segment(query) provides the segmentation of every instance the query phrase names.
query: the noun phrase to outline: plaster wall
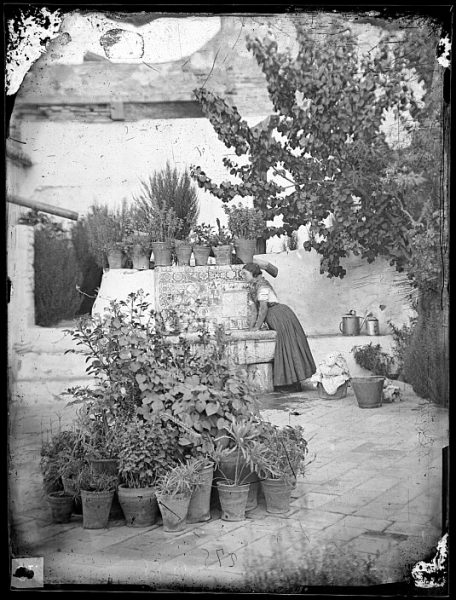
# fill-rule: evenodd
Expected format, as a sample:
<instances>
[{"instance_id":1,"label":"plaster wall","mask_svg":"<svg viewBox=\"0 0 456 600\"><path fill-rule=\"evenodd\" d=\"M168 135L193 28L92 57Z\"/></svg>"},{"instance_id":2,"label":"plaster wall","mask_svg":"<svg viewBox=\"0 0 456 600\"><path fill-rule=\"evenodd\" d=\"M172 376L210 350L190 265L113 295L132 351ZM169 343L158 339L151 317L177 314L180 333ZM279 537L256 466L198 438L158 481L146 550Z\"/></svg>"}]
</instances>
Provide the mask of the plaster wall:
<instances>
[{"instance_id":1,"label":"plaster wall","mask_svg":"<svg viewBox=\"0 0 456 600\"><path fill-rule=\"evenodd\" d=\"M320 258L315 251L308 252L302 249L293 251L258 256L278 267L278 276L274 279L264 271L264 276L272 284L280 301L290 306L296 313L307 335L340 335L339 325L343 315L353 308L360 317L370 311L379 319L380 335L390 334L391 330L387 323L389 319L397 325L408 324L409 316L413 313L408 296L412 292L403 276L397 273L386 261L379 259L370 264L353 256L347 259L342 263L347 270L347 275L342 279L330 278L320 274Z\"/></svg>"},{"instance_id":2,"label":"plaster wall","mask_svg":"<svg viewBox=\"0 0 456 600\"><path fill-rule=\"evenodd\" d=\"M130 201L140 188L140 179L146 178L157 170L163 168L168 160L179 169L189 168L191 164L199 165L218 181L223 181L228 175L222 164L222 158L229 155L229 151L219 139L207 119L163 119L131 122L89 123L80 122L26 121L21 122L21 137L33 162L30 172L30 197L35 200L76 211L81 215L86 214L92 203L119 205L123 199ZM217 216L223 224L227 222L221 201L197 187L200 204L200 221L215 225ZM247 119L252 125L262 120L264 115Z\"/></svg>"}]
</instances>

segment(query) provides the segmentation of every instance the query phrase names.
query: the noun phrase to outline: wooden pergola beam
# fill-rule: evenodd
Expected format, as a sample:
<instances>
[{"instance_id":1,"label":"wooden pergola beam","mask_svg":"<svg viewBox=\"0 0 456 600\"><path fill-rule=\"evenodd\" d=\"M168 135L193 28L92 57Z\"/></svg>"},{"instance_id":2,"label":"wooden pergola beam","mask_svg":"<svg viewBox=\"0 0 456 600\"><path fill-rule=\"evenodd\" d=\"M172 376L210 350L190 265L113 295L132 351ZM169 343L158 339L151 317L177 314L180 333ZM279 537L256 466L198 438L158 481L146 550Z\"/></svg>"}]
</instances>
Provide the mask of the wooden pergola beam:
<instances>
[{"instance_id":1,"label":"wooden pergola beam","mask_svg":"<svg viewBox=\"0 0 456 600\"><path fill-rule=\"evenodd\" d=\"M21 197L9 195L6 200L10 203L26 207L72 220L77 221L79 216L77 212L62 208L53 206L45 203L33 200L26 199Z\"/></svg>"}]
</instances>

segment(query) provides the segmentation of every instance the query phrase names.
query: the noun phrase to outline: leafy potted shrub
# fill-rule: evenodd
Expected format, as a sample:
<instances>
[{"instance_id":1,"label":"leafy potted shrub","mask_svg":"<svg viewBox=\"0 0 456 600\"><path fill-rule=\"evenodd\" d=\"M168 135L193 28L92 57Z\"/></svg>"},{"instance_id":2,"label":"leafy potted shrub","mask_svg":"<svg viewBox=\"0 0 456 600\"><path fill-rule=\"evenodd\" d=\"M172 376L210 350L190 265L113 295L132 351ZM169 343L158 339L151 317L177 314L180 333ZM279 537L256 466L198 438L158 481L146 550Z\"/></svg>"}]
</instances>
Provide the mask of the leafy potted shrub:
<instances>
[{"instance_id":1,"label":"leafy potted shrub","mask_svg":"<svg viewBox=\"0 0 456 600\"><path fill-rule=\"evenodd\" d=\"M190 233L190 240L193 246L193 253L195 260L195 266L206 266L210 254L215 231L211 225L203 223L202 224L195 226Z\"/></svg>"},{"instance_id":2,"label":"leafy potted shrub","mask_svg":"<svg viewBox=\"0 0 456 600\"><path fill-rule=\"evenodd\" d=\"M347 393L347 387L350 380L350 375L347 364L343 356L339 353L330 353L318 365L316 373L313 375L312 380L317 382L317 386L319 393L319 397L323 399L337 399L344 398Z\"/></svg>"},{"instance_id":3,"label":"leafy potted shrub","mask_svg":"<svg viewBox=\"0 0 456 600\"><path fill-rule=\"evenodd\" d=\"M90 465L85 465L79 474L78 481L78 485L81 491L83 519L83 527L87 529L99 529L107 527L112 503L117 485L117 477L103 472L99 473L95 473Z\"/></svg>"},{"instance_id":4,"label":"leafy potted shrub","mask_svg":"<svg viewBox=\"0 0 456 600\"><path fill-rule=\"evenodd\" d=\"M137 417L126 425L120 436L119 443L119 471L121 483L118 488L119 499L126 521L127 526L136 527L146 527L154 524L157 517L157 505L155 484L159 476L170 470L175 464L177 458L183 456L178 444L179 433L171 424L163 422L161 418L155 416L146 421Z\"/></svg>"},{"instance_id":5,"label":"leafy potted shrub","mask_svg":"<svg viewBox=\"0 0 456 600\"><path fill-rule=\"evenodd\" d=\"M224 265L231 264L232 245L233 239L232 235L229 229L220 225L220 220L216 218L217 228L212 238L212 250L218 265Z\"/></svg>"},{"instance_id":6,"label":"leafy potted shrub","mask_svg":"<svg viewBox=\"0 0 456 600\"><path fill-rule=\"evenodd\" d=\"M244 263L253 262L253 258L256 248L256 239L261 236L265 228L265 224L262 212L258 209L245 207L240 203L232 207L225 206L224 209L228 217L228 227L235 239L234 243L237 257Z\"/></svg>"},{"instance_id":7,"label":"leafy potted shrub","mask_svg":"<svg viewBox=\"0 0 456 600\"><path fill-rule=\"evenodd\" d=\"M161 476L156 483L157 499L163 521L164 532L175 532L182 531L185 527L187 514L194 486L199 482L201 466L198 459L191 459L185 462L181 462Z\"/></svg>"},{"instance_id":8,"label":"leafy potted shrub","mask_svg":"<svg viewBox=\"0 0 456 600\"><path fill-rule=\"evenodd\" d=\"M88 240L90 250L99 265L105 267L108 263L109 268L122 268L123 262L123 252L125 245L125 240L130 232L130 220L129 211L126 206L125 202L123 202L121 209L115 210L111 209L106 205L101 206L95 205L91 207L86 219Z\"/></svg>"},{"instance_id":9,"label":"leafy potted shrub","mask_svg":"<svg viewBox=\"0 0 456 600\"><path fill-rule=\"evenodd\" d=\"M285 513L289 511L290 505L291 493L296 481L297 475L304 472L305 460L308 450L307 442L303 434L303 429L299 426L293 427L289 426L280 428L268 423L264 423L259 434L260 440L252 452L252 459L259 474L266 502L266 511L272 513Z\"/></svg>"}]
</instances>

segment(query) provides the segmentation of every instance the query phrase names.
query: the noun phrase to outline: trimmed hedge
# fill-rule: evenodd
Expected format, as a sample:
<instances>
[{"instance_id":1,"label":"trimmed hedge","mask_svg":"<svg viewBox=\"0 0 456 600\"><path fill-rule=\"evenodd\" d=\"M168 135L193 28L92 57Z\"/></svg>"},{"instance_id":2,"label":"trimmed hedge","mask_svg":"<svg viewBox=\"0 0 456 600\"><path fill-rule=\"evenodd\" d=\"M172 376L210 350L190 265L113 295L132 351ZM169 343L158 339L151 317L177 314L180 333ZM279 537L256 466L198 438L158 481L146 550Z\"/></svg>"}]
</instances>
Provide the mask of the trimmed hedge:
<instances>
[{"instance_id":1,"label":"trimmed hedge","mask_svg":"<svg viewBox=\"0 0 456 600\"><path fill-rule=\"evenodd\" d=\"M34 266L35 276L35 321L38 326L53 326L66 319L73 319L81 302L81 298L76 288L81 279L81 271L71 241L61 232L57 231L55 227L47 225L43 225L35 228L35 238L34 242L35 250Z\"/></svg>"}]
</instances>

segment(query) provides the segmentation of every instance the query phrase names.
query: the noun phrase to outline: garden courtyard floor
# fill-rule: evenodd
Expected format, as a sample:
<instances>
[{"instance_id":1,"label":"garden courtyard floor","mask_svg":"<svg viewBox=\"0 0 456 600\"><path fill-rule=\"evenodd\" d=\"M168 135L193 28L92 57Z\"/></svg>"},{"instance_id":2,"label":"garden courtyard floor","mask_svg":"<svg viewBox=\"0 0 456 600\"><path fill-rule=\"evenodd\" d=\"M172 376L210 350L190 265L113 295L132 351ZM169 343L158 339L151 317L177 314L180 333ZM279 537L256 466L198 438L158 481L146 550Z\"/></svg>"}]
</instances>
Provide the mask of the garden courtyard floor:
<instances>
[{"instance_id":1,"label":"garden courtyard floor","mask_svg":"<svg viewBox=\"0 0 456 600\"><path fill-rule=\"evenodd\" d=\"M12 539L12 557L44 557L44 586L74 585L97 586L105 584L143 586L149 589L256 591L272 591L281 578L310 586L322 584L346 585L354 575L354 583L367 584L374 581L383 584L406 581L415 562L431 555L442 531L442 448L448 444L448 411L416 396L406 384L399 383L403 400L374 409L359 409L350 387L346 398L339 400L321 400L313 389L297 393L277 393L262 395L260 403L263 416L277 424L298 424L304 426L312 460L294 490L290 513L283 516L268 515L260 495L259 506L243 522L225 522L214 508L211 521L189 525L180 533L165 533L160 523L144 529L126 527L122 521L110 521L109 528L102 530L83 530L81 516L75 514L69 524L53 525L42 493L39 460L42 430L58 417L55 405L27 406L12 402L9 412L10 450L10 520ZM69 419L67 409L60 407L64 422Z\"/></svg>"}]
</instances>

